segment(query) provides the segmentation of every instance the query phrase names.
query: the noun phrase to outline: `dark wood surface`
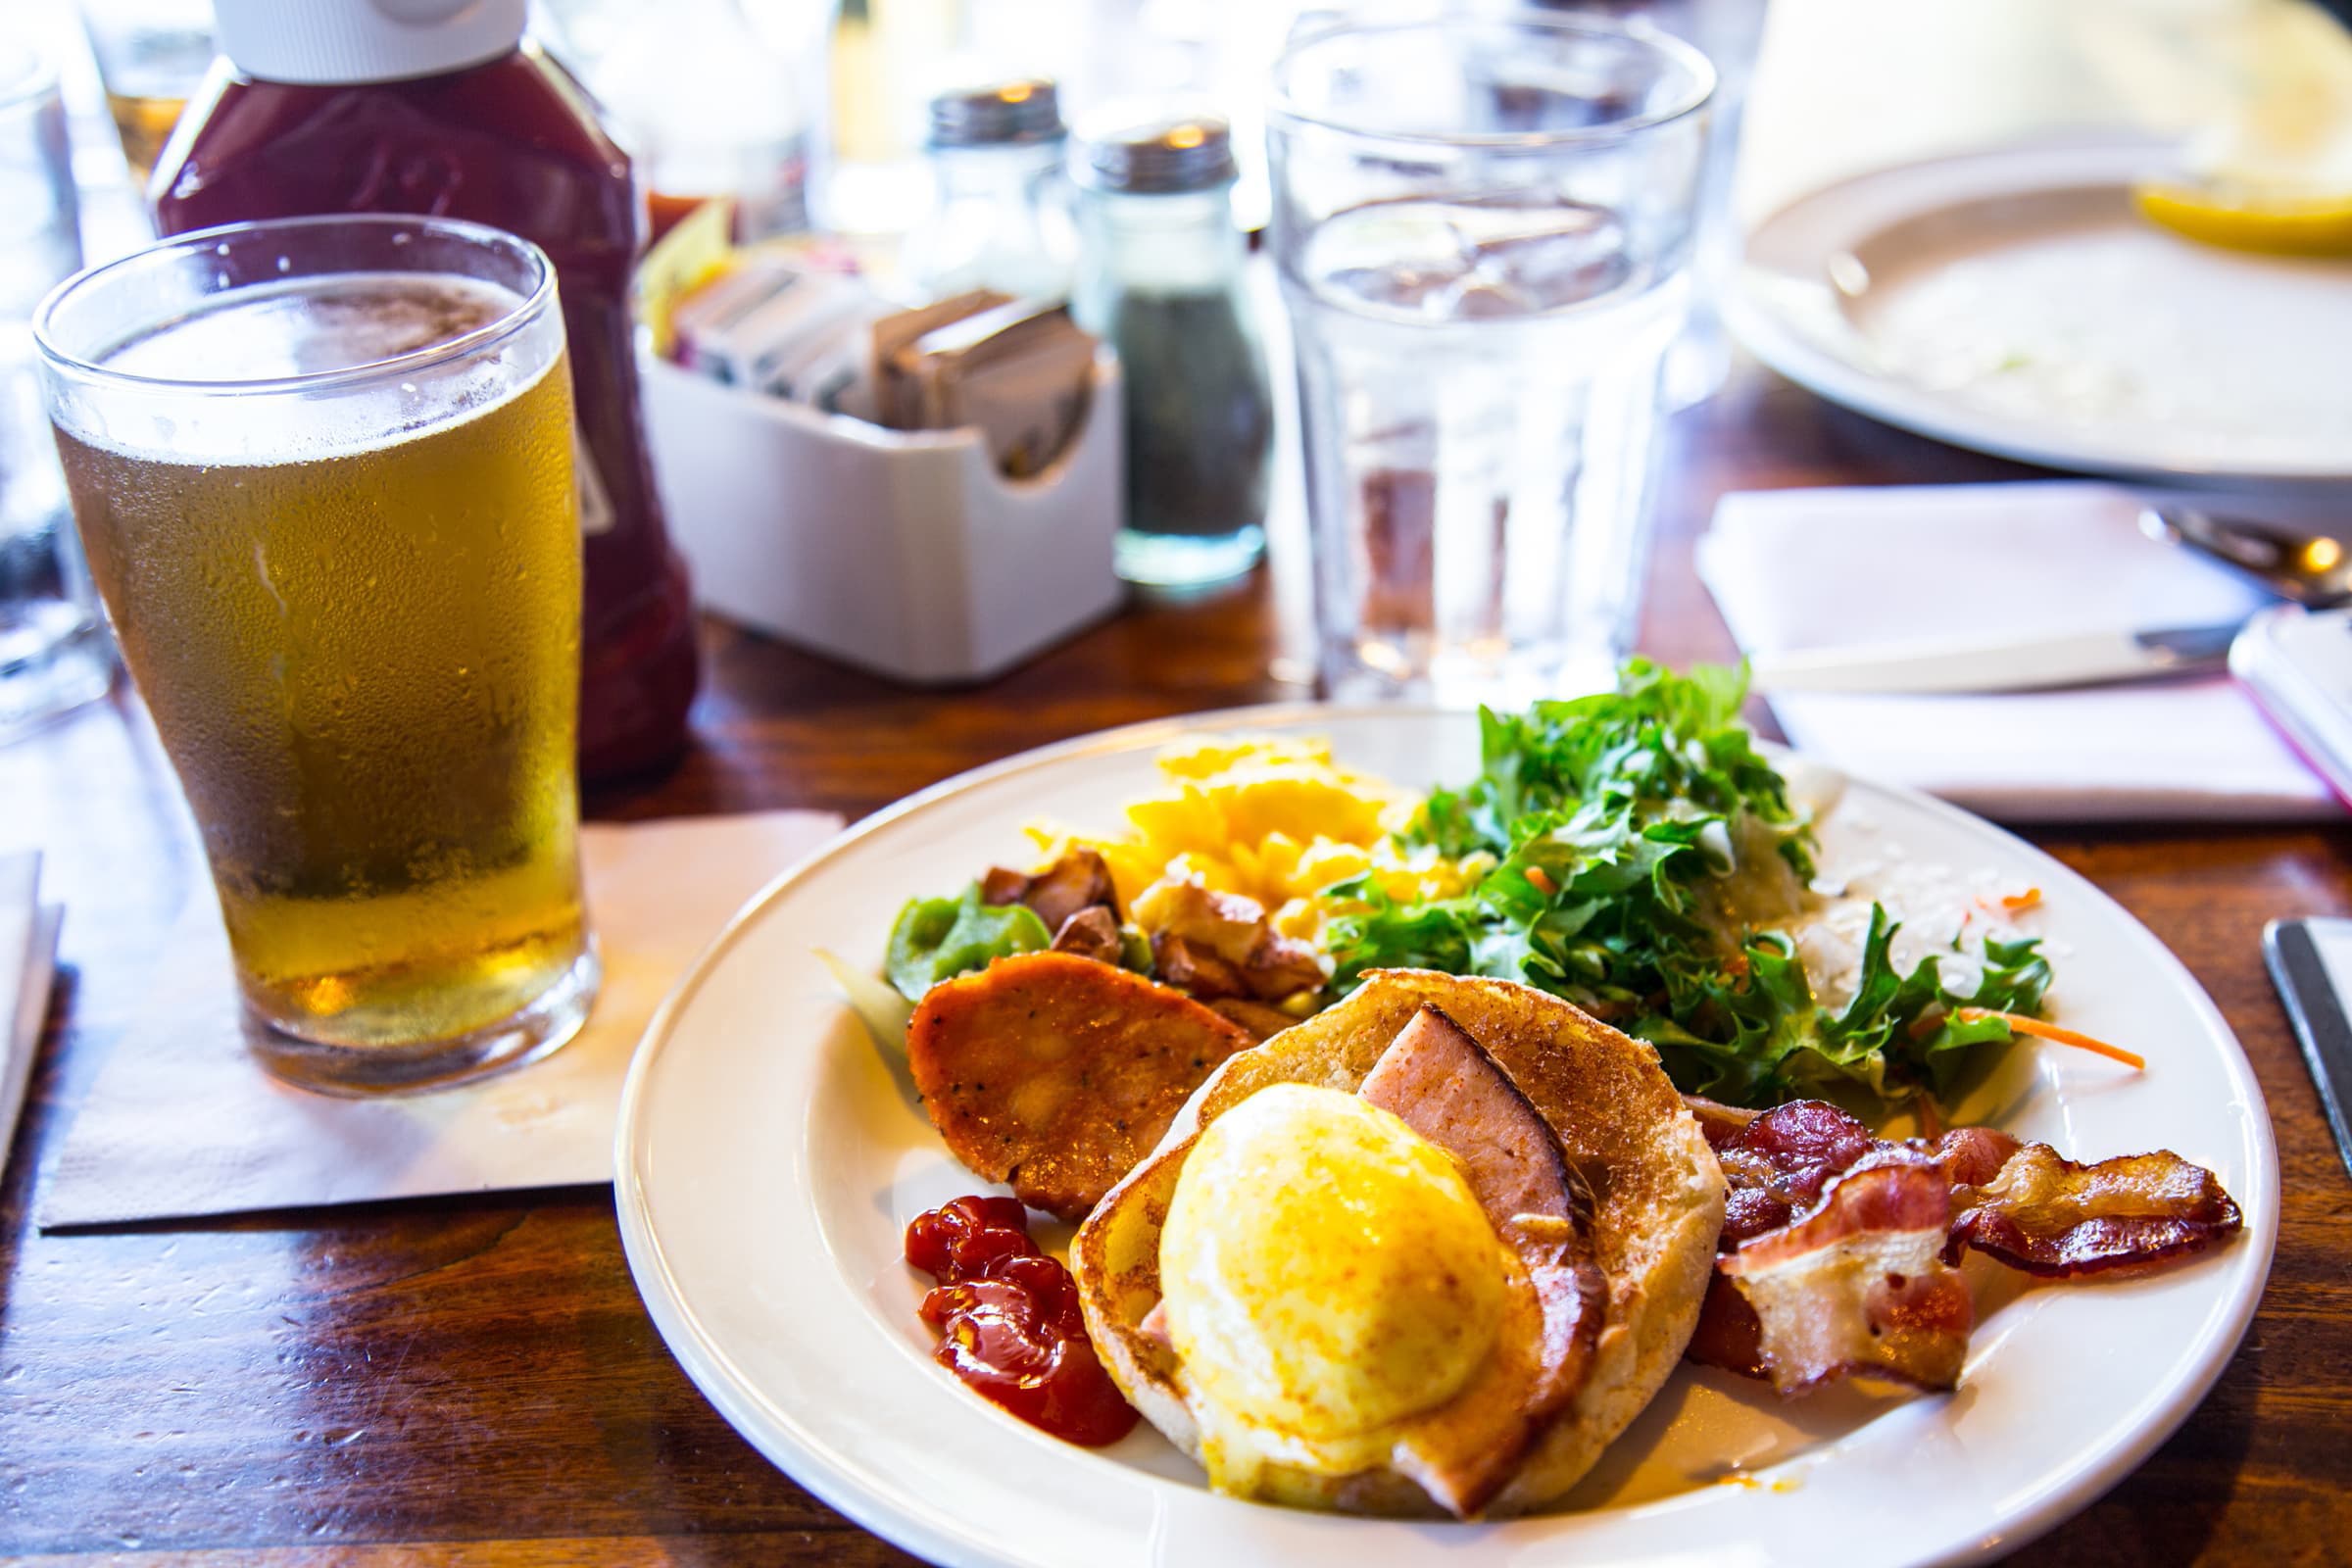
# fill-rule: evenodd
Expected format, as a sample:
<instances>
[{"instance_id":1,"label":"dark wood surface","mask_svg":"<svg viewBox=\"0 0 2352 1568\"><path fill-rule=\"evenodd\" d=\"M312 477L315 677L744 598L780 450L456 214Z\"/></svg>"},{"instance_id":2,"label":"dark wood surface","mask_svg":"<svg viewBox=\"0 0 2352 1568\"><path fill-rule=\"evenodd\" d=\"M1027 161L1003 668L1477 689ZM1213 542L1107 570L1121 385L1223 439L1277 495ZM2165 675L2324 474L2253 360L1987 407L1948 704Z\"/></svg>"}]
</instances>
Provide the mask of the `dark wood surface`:
<instances>
[{"instance_id":1,"label":"dark wood surface","mask_svg":"<svg viewBox=\"0 0 2352 1568\"><path fill-rule=\"evenodd\" d=\"M877 1563L908 1560L816 1502L741 1442L685 1380L649 1324L623 1263L609 1194L581 1189L42 1236L29 1221L36 1185L101 1057L138 1009L172 915L203 879L170 773L133 704L121 698L0 752L0 848L44 848L48 890L68 904L63 971L24 1126L0 1189L0 1555L122 1553L142 1561ZM2034 839L2115 896L2188 962L2252 1055L2276 1123L2285 1187L2277 1261L2259 1319L2210 1399L2135 1475L2022 1555L2031 1563L2289 1565L2352 1561L2352 1193L2257 953L2267 918L2352 911L2352 841L2341 829L2039 831ZM696 751L667 780L592 799L592 813L612 819L798 805L861 814L947 775L1034 745L1143 717L1294 697L1298 631L1275 609L1297 601L1261 578L1205 603L1140 608L991 685L955 693L913 692L715 626ZM1833 411L1762 372L1743 369L1719 399L1677 421L1642 645L1677 660L1728 653L1725 631L1690 570L1690 540L1725 488L2009 477L2025 471L1899 435Z\"/></svg>"}]
</instances>

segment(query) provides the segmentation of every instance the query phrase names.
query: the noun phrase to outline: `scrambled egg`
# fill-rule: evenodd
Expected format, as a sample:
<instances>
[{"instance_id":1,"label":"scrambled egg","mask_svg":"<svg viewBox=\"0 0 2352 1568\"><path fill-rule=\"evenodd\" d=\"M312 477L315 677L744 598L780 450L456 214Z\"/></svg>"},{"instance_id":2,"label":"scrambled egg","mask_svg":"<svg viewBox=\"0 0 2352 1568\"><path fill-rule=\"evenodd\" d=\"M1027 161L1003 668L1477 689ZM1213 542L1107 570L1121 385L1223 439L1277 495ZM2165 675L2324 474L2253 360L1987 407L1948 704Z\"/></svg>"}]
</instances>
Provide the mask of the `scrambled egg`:
<instances>
[{"instance_id":1,"label":"scrambled egg","mask_svg":"<svg viewBox=\"0 0 2352 1568\"><path fill-rule=\"evenodd\" d=\"M1247 896L1270 912L1273 928L1282 935L1314 943L1329 917L1347 906L1323 895L1330 885L1370 871L1388 895L1402 902L1452 896L1470 888L1489 867L1481 856L1455 863L1427 849L1400 853L1389 836L1409 821L1420 798L1392 784L1337 765L1325 741L1206 737L1172 750L1157 760L1167 790L1128 806L1126 832L1099 838L1037 825L1029 830L1044 865L1074 846L1094 849L1104 858L1123 905L1146 929L1152 929L1151 889L1157 883L1191 881L1214 892Z\"/></svg>"}]
</instances>

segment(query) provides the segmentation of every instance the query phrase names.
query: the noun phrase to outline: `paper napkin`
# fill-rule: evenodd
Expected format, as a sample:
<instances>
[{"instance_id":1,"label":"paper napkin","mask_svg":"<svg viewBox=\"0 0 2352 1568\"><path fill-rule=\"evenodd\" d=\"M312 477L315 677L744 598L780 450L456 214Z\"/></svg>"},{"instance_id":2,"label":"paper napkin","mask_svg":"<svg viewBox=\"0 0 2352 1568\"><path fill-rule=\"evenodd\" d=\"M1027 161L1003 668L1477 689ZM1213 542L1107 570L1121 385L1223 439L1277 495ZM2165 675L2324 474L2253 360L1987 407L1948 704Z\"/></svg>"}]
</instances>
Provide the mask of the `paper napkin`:
<instances>
[{"instance_id":1,"label":"paper napkin","mask_svg":"<svg viewBox=\"0 0 2352 1568\"><path fill-rule=\"evenodd\" d=\"M248 1054L224 933L209 890L192 902L160 964L151 1008L115 1046L75 1116L36 1205L44 1228L457 1193L610 1182L617 1096L635 1046L661 999L730 915L767 881L842 826L832 813L783 811L583 828L582 855L589 914L599 938L605 980L583 1033L550 1057L468 1086L395 1099L344 1100L292 1089L268 1076Z\"/></svg>"},{"instance_id":2,"label":"paper napkin","mask_svg":"<svg viewBox=\"0 0 2352 1568\"><path fill-rule=\"evenodd\" d=\"M1699 568L1741 648L1754 655L1852 645L2211 624L2243 617L2264 601L2254 587L2178 547L2145 537L2137 525L2141 498L2116 486L2073 481L1992 485L1790 490L1725 495L1698 552ZM2300 762L2230 677L2221 676L2037 693L1936 697L1794 693L1769 699L1793 745L1856 774L1920 788L2005 821L2326 819L2341 812L2323 783Z\"/></svg>"},{"instance_id":3,"label":"paper napkin","mask_svg":"<svg viewBox=\"0 0 2352 1568\"><path fill-rule=\"evenodd\" d=\"M33 851L0 856L0 1166L5 1166L42 1033L54 972L54 961L62 910L38 902L39 855Z\"/></svg>"}]
</instances>

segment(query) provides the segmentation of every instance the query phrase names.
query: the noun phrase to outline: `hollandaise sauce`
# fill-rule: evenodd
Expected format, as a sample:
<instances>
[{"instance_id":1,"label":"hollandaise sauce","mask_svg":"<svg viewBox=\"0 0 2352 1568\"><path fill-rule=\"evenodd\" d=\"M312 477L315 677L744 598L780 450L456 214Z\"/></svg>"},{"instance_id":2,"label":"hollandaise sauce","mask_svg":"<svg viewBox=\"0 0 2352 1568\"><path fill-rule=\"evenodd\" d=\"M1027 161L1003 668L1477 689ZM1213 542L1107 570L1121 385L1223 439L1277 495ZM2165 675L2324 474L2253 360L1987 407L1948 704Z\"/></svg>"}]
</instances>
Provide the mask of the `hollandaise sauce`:
<instances>
[{"instance_id":1,"label":"hollandaise sauce","mask_svg":"<svg viewBox=\"0 0 2352 1568\"><path fill-rule=\"evenodd\" d=\"M1138 1419L1099 1361L1084 1329L1076 1285L1063 1263L1039 1251L1027 1231L1026 1210L1014 1198L963 1197L913 1219L906 1231L905 1259L936 1281L918 1308L923 1320L943 1335L934 1358L981 1395L1047 1433L1085 1446L1104 1446L1126 1436Z\"/></svg>"}]
</instances>

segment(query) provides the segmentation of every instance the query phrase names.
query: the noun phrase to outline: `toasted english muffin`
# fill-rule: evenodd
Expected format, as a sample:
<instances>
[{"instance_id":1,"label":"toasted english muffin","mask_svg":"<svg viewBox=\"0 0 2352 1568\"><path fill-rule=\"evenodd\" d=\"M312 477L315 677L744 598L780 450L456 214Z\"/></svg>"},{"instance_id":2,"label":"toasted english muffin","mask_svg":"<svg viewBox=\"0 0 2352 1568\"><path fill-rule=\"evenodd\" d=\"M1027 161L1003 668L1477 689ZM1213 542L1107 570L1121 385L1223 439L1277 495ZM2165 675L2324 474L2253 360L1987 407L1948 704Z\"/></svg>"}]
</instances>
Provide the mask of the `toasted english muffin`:
<instances>
[{"instance_id":1,"label":"toasted english muffin","mask_svg":"<svg viewBox=\"0 0 2352 1568\"><path fill-rule=\"evenodd\" d=\"M1201 1427L1178 1383L1176 1353L1144 1321L1161 1299L1160 1244L1180 1173L1201 1130L1268 1085L1295 1083L1355 1093L1405 1026L1431 1004L1471 1036L1549 1124L1592 1200L1588 1254L1605 1280L1601 1324L1581 1385L1532 1441L1510 1479L1480 1511L1498 1518L1542 1507L1566 1493L1654 1396L1683 1353L1704 1298L1724 1210L1724 1178L1700 1129L1660 1067L1655 1052L1550 995L1516 983L1413 970L1375 971L1344 1002L1232 1057L1193 1095L1155 1151L1109 1192L1079 1230L1071 1254L1090 1337L1121 1391L1165 1436L1198 1460L1202 1456ZM1244 1494L1261 1500L1369 1514L1427 1516L1442 1512L1422 1484L1389 1463L1336 1476L1273 1462L1256 1470Z\"/></svg>"}]
</instances>

